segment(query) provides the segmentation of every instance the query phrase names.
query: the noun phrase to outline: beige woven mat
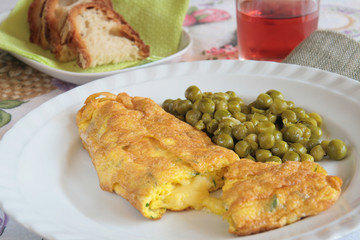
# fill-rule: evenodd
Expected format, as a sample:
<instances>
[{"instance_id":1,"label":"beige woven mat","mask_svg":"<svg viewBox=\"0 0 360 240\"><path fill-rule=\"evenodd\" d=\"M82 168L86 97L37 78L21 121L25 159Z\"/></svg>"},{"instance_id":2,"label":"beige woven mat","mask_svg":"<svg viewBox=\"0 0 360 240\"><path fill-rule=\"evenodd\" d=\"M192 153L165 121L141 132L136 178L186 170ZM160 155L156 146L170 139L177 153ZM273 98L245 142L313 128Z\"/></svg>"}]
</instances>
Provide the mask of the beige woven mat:
<instances>
[{"instance_id":1,"label":"beige woven mat","mask_svg":"<svg viewBox=\"0 0 360 240\"><path fill-rule=\"evenodd\" d=\"M51 84L53 78L32 68L21 62L13 57L8 53L4 51L0 50L0 100L25 100L48 93L57 88Z\"/></svg>"},{"instance_id":2,"label":"beige woven mat","mask_svg":"<svg viewBox=\"0 0 360 240\"><path fill-rule=\"evenodd\" d=\"M288 63L312 67L332 72L346 76L353 79L360 80L360 43L345 35L340 33L324 30L318 30L313 33L296 48L291 52L283 62Z\"/></svg>"}]
</instances>

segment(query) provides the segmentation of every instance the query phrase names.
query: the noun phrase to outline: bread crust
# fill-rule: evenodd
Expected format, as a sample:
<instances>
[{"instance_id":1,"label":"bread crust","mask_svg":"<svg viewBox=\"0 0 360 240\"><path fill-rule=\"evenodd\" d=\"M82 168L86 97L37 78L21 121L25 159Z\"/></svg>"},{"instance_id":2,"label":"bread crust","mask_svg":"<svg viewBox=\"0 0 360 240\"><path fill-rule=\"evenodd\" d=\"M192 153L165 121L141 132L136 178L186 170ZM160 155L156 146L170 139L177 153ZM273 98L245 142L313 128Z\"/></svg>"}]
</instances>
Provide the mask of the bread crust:
<instances>
[{"instance_id":1,"label":"bread crust","mask_svg":"<svg viewBox=\"0 0 360 240\"><path fill-rule=\"evenodd\" d=\"M43 24L41 20L42 18L44 7L46 0L34 0L30 5L28 11L28 20L30 31L30 41L34 43L39 45L44 48L47 48L47 42L44 42L44 39L41 39L41 36Z\"/></svg>"}]
</instances>

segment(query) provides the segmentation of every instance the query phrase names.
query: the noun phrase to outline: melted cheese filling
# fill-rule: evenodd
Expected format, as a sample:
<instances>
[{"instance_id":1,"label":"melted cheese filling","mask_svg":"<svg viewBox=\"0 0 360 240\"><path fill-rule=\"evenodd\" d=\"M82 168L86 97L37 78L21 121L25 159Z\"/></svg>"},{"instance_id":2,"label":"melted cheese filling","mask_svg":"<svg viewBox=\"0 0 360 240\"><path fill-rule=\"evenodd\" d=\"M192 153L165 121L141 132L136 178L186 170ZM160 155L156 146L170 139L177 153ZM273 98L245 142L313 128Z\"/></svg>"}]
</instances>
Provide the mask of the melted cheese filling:
<instances>
[{"instance_id":1,"label":"melted cheese filling","mask_svg":"<svg viewBox=\"0 0 360 240\"><path fill-rule=\"evenodd\" d=\"M211 196L210 197L209 190L213 185L213 182L210 181L209 178L202 176L196 176L191 182L190 184L181 184L173 185L173 189L167 194L158 199L151 202L150 205L150 209L156 209L165 208L169 210L180 211L188 208L192 208L198 210L204 209L209 211L215 214L224 215L225 209L221 200Z\"/></svg>"}]
</instances>

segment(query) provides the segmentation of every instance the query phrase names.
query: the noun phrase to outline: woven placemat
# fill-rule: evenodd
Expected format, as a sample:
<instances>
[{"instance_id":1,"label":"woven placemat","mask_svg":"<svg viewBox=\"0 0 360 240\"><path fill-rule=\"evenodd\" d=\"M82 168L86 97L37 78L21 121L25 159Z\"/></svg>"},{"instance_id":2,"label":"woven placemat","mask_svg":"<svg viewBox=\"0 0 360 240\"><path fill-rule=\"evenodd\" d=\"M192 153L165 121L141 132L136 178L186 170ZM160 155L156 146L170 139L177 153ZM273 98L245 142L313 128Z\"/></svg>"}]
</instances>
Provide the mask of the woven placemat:
<instances>
[{"instance_id":1,"label":"woven placemat","mask_svg":"<svg viewBox=\"0 0 360 240\"><path fill-rule=\"evenodd\" d=\"M346 35L340 33L327 30L318 30L313 33L293 50L284 60L283 62L316 68L340 74L353 79L360 80L360 43L351 38Z\"/></svg>"},{"instance_id":2,"label":"woven placemat","mask_svg":"<svg viewBox=\"0 0 360 240\"><path fill-rule=\"evenodd\" d=\"M34 69L11 56L8 52L0 50L0 100L25 100L48 93L57 88L52 84L52 77L35 69Z\"/></svg>"}]
</instances>

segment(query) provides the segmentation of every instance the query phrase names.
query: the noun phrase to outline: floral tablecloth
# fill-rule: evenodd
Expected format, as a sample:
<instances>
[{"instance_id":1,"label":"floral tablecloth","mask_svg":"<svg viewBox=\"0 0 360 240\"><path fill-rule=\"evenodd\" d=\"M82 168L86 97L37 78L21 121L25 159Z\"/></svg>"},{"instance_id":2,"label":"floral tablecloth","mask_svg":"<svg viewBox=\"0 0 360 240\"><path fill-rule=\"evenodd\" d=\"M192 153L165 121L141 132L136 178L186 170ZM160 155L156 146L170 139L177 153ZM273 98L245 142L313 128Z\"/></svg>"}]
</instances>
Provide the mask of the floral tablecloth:
<instances>
[{"instance_id":1,"label":"floral tablecloth","mask_svg":"<svg viewBox=\"0 0 360 240\"><path fill-rule=\"evenodd\" d=\"M17 60L6 52L0 50L0 139L13 125L17 121L23 116L42 103L77 86L53 78L32 68ZM237 49L235 5L234 0L191 0L188 12L184 22L184 28L191 34L193 41L192 48L182 57L182 61L187 61L221 59L237 59ZM337 31L347 35L360 42L360 0L321 0L321 5L319 25L319 29L329 29ZM0 239L9 240L19 239L26 240L40 240L42 237L31 232L10 218L0 208ZM11 9L16 3L16 1L10 0L1 0L0 5L0 12L5 12ZM360 230L342 238L344 240L351 240L360 239Z\"/></svg>"}]
</instances>

